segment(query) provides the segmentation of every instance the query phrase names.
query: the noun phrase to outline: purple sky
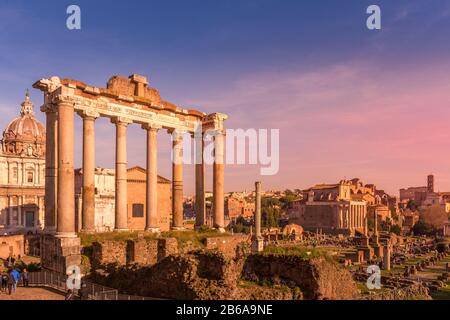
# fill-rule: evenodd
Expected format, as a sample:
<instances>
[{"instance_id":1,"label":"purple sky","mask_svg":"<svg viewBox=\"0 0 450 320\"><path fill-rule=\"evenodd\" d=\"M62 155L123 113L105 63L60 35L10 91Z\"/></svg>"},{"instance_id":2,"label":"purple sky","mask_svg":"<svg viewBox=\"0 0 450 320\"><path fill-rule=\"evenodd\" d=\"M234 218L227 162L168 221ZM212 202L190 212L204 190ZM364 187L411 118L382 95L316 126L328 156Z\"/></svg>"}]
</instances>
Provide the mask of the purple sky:
<instances>
[{"instance_id":1,"label":"purple sky","mask_svg":"<svg viewBox=\"0 0 450 320\"><path fill-rule=\"evenodd\" d=\"M151 85L159 89L163 98L183 106L209 112L222 112L229 115L228 128L280 128L280 172L274 176L259 176L259 166L228 166L226 170L226 191L251 189L255 180L262 180L265 189L305 188L314 184L356 177L394 194L402 187L426 184L426 174L435 173L437 190L450 190L449 112L450 100L450 4L445 0L421 1L377 1L382 10L382 31L370 31L365 27L366 9L371 1L273 1L269 0L217 1L190 1L140 2L77 1L82 10L82 31L69 31L65 27L67 1L3 1L0 6L0 128L4 128L17 113L25 91L37 79L54 75L77 79L96 86L104 86L110 75L139 73L149 77ZM114 167L114 126L103 118L96 123L97 166ZM145 165L145 133L136 124L129 128L129 165ZM159 132L159 174L170 179L170 135ZM185 166L185 192L191 195L194 186L192 166ZM77 118L76 164L81 165L81 121ZM31 94L39 119L44 120L37 107L43 102L40 93L32 89ZM210 167L206 187L211 188L212 177Z\"/></svg>"}]
</instances>

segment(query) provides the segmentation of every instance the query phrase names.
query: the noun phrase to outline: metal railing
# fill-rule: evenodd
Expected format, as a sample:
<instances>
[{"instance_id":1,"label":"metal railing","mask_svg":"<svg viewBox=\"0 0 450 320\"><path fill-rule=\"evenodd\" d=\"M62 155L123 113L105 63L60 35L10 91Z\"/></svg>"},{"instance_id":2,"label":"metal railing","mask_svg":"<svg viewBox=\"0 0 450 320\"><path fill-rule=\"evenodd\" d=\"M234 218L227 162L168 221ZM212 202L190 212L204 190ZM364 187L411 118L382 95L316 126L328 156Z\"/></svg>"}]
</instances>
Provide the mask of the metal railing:
<instances>
[{"instance_id":1,"label":"metal railing","mask_svg":"<svg viewBox=\"0 0 450 320\"><path fill-rule=\"evenodd\" d=\"M81 287L78 291L78 296L83 300L155 300L155 298L136 296L123 294L119 294L117 289L112 288L97 284L87 280L81 280ZM67 276L59 273L47 270L29 273L29 286L38 286L51 288L59 291L63 293L67 293Z\"/></svg>"}]
</instances>

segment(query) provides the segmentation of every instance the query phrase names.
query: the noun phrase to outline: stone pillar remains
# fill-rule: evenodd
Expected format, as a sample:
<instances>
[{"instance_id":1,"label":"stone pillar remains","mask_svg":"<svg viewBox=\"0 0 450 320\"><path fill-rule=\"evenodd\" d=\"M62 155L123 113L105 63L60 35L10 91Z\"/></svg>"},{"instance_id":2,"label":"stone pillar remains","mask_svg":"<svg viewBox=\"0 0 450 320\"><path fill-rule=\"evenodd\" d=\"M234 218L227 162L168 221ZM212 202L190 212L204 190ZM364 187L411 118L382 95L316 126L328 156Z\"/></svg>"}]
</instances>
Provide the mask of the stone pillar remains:
<instances>
[{"instance_id":1,"label":"stone pillar remains","mask_svg":"<svg viewBox=\"0 0 450 320\"><path fill-rule=\"evenodd\" d=\"M116 168L115 177L116 181L115 192L115 226L114 231L128 231L127 202L127 127L130 122L125 119L117 117L112 119L112 122L116 124Z\"/></svg>"},{"instance_id":2,"label":"stone pillar remains","mask_svg":"<svg viewBox=\"0 0 450 320\"><path fill-rule=\"evenodd\" d=\"M73 104L61 101L58 105L58 136L59 140L58 147L58 177L57 200L57 226L56 233L58 237L75 237L75 217L74 204L75 200L74 187L74 109Z\"/></svg>"},{"instance_id":3,"label":"stone pillar remains","mask_svg":"<svg viewBox=\"0 0 450 320\"><path fill-rule=\"evenodd\" d=\"M173 142L172 151L172 205L173 219L172 230L184 230L183 223L184 218L183 213L183 135L181 131L177 130L173 130L170 132L172 135L172 144Z\"/></svg>"},{"instance_id":4,"label":"stone pillar remains","mask_svg":"<svg viewBox=\"0 0 450 320\"><path fill-rule=\"evenodd\" d=\"M146 223L145 230L156 233L160 232L159 231L158 223L157 200L158 197L157 186L158 177L157 172L157 136L158 128L148 125L143 126L147 131L147 168L146 172L147 176L146 191Z\"/></svg>"},{"instance_id":5,"label":"stone pillar remains","mask_svg":"<svg viewBox=\"0 0 450 320\"><path fill-rule=\"evenodd\" d=\"M46 113L46 144L45 177L45 210L44 225L45 223L44 232L52 234L56 232L56 219L57 197L57 133L58 129L57 122L57 112L53 105L44 105L40 110Z\"/></svg>"},{"instance_id":6,"label":"stone pillar remains","mask_svg":"<svg viewBox=\"0 0 450 320\"><path fill-rule=\"evenodd\" d=\"M224 225L225 227L224 214L224 145L225 135L223 131L217 131L214 140L214 155L213 178L213 195L214 203L213 207L214 211L213 218L214 216L214 227L221 232L225 232Z\"/></svg>"},{"instance_id":7,"label":"stone pillar remains","mask_svg":"<svg viewBox=\"0 0 450 320\"><path fill-rule=\"evenodd\" d=\"M255 234L252 239L252 252L257 253L255 252L260 252L264 250L264 241L261 232L261 182L255 182L255 214L254 218L255 224Z\"/></svg>"},{"instance_id":8,"label":"stone pillar remains","mask_svg":"<svg viewBox=\"0 0 450 320\"><path fill-rule=\"evenodd\" d=\"M194 134L195 143L196 147L195 160L195 172L196 194L195 208L196 212L196 221L195 225L198 229L201 226L206 224L206 213L205 190L205 168L203 158L204 141L202 132L197 132L197 130Z\"/></svg>"},{"instance_id":9,"label":"stone pillar remains","mask_svg":"<svg viewBox=\"0 0 450 320\"><path fill-rule=\"evenodd\" d=\"M83 176L82 197L82 231L87 232L95 232L95 120L98 115L85 113L81 114L83 121L83 163L82 172Z\"/></svg>"},{"instance_id":10,"label":"stone pillar remains","mask_svg":"<svg viewBox=\"0 0 450 320\"><path fill-rule=\"evenodd\" d=\"M383 247L383 269L389 271L391 268L391 250L389 242L387 245Z\"/></svg>"},{"instance_id":11,"label":"stone pillar remains","mask_svg":"<svg viewBox=\"0 0 450 320\"><path fill-rule=\"evenodd\" d=\"M374 215L374 235L378 237L378 223L377 214L375 210Z\"/></svg>"}]
</instances>

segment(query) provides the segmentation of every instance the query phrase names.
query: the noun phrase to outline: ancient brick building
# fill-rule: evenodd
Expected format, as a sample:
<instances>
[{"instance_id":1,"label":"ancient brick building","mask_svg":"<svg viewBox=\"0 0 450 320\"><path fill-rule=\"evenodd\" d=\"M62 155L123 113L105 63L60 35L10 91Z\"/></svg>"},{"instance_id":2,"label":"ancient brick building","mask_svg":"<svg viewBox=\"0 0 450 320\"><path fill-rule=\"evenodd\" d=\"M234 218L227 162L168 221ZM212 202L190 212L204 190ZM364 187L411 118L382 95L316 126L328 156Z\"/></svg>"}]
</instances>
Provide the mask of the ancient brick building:
<instances>
[{"instance_id":1,"label":"ancient brick building","mask_svg":"<svg viewBox=\"0 0 450 320\"><path fill-rule=\"evenodd\" d=\"M114 169L96 168L95 171L95 231L100 232L107 232L114 230L115 216L115 174ZM146 170L138 166L127 169L128 198L127 203L128 224L130 230L145 230L146 196ZM171 181L158 175L158 226L162 232L170 230L171 206ZM75 181L76 213L77 231L81 231L82 223L82 186L83 176L81 168L75 171Z\"/></svg>"}]
</instances>

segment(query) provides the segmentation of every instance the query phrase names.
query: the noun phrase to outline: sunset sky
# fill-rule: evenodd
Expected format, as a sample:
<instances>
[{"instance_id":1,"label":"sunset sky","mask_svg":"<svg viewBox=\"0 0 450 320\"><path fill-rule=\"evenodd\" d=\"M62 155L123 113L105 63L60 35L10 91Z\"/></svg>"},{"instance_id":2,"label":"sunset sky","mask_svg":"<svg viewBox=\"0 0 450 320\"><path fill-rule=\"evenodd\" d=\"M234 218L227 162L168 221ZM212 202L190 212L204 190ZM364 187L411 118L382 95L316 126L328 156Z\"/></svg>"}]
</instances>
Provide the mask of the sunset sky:
<instances>
[{"instance_id":1,"label":"sunset sky","mask_svg":"<svg viewBox=\"0 0 450 320\"><path fill-rule=\"evenodd\" d=\"M333 183L345 178L357 177L395 195L401 187L426 185L426 174L434 173L439 191L450 191L450 10L450 2L446 0L365 1L361 0L274 0L104 1L3 1L0 5L0 131L19 113L25 90L29 88L38 118L45 121L38 108L42 103L42 94L30 87L36 80L56 75L62 78L71 78L102 87L112 75L129 75L135 73L146 75L164 99L185 107L208 112L222 112L229 115L228 128L280 129L280 172L274 176L259 176L259 165L226 167L226 191L250 190L255 180L262 180L264 189L305 188L317 183ZM112 168L114 164L114 126L105 119L96 121L96 143L97 165ZM145 133L137 124L129 127L129 166L145 164ZM170 136L164 131L159 132L159 174L171 179ZM382 9L382 30L372 32L366 28L366 7L377 3ZM82 30L72 32L66 28L66 7L71 4L79 4L82 15ZM193 166L185 166L185 192L190 195L194 189ZM81 121L77 116L76 165L81 166ZM211 188L212 178L209 171L206 187Z\"/></svg>"}]
</instances>

